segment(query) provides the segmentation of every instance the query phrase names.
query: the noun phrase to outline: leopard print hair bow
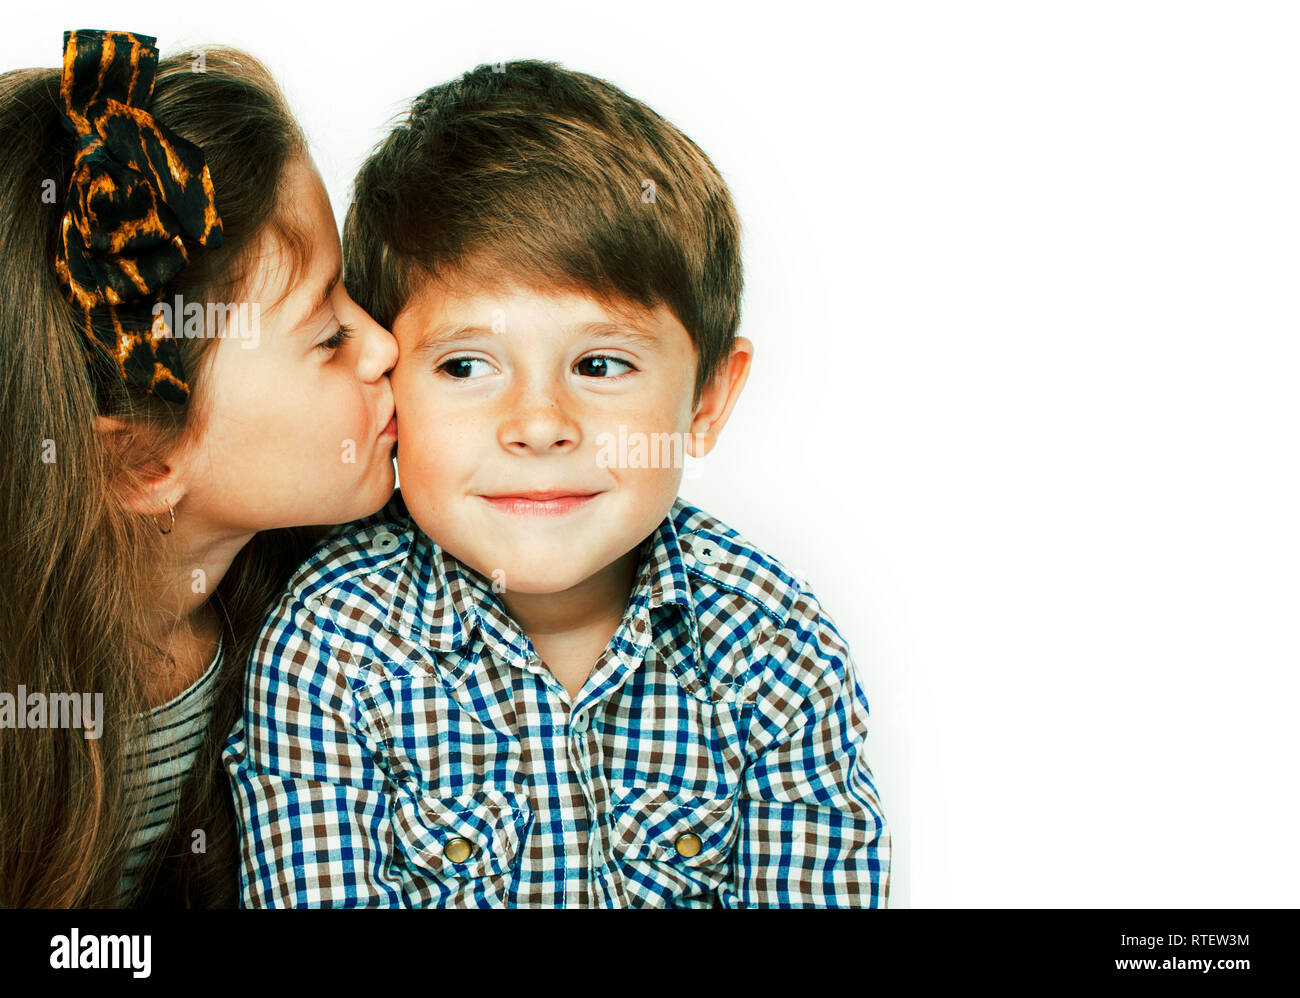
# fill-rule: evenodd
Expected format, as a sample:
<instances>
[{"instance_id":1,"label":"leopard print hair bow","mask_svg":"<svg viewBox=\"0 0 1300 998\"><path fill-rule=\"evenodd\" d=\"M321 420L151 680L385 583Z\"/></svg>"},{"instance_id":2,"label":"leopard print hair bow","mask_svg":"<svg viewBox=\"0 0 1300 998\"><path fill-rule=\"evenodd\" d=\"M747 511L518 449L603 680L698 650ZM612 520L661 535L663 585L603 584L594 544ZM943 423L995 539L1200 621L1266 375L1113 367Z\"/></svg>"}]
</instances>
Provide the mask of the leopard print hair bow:
<instances>
[{"instance_id":1,"label":"leopard print hair bow","mask_svg":"<svg viewBox=\"0 0 1300 998\"><path fill-rule=\"evenodd\" d=\"M55 262L56 275L67 299L83 312L87 347L106 350L125 381L170 402L184 403L190 394L179 352L162 310L154 310L166 284L181 271L188 259L183 236L207 247L221 246L222 228L209 172L201 150L158 123L149 112L158 58L154 37L125 32L81 29L65 32L61 90L64 126L78 141Z\"/></svg>"}]
</instances>

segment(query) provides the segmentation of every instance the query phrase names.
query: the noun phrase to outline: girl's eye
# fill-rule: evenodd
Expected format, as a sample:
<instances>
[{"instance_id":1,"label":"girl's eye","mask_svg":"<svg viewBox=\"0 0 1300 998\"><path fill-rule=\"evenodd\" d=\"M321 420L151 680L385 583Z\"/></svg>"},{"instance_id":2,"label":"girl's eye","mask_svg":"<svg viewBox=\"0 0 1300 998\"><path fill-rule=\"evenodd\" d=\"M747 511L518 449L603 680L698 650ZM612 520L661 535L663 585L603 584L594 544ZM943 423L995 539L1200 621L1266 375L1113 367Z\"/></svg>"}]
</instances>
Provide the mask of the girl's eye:
<instances>
[{"instance_id":1,"label":"girl's eye","mask_svg":"<svg viewBox=\"0 0 1300 998\"><path fill-rule=\"evenodd\" d=\"M353 332L353 328L347 325L341 324L335 333L327 339L316 345L317 349L321 349L327 351L335 351L351 338Z\"/></svg>"},{"instance_id":2,"label":"girl's eye","mask_svg":"<svg viewBox=\"0 0 1300 998\"><path fill-rule=\"evenodd\" d=\"M448 360L439 365L438 370L443 371L454 379L466 380L489 373L492 369L491 363L481 358L460 357Z\"/></svg>"},{"instance_id":3,"label":"girl's eye","mask_svg":"<svg viewBox=\"0 0 1300 998\"><path fill-rule=\"evenodd\" d=\"M603 378L615 377L623 373L619 368L629 371L637 370L628 362L617 358L605 356L590 356L582 359L574 366L578 373L588 377Z\"/></svg>"}]
</instances>

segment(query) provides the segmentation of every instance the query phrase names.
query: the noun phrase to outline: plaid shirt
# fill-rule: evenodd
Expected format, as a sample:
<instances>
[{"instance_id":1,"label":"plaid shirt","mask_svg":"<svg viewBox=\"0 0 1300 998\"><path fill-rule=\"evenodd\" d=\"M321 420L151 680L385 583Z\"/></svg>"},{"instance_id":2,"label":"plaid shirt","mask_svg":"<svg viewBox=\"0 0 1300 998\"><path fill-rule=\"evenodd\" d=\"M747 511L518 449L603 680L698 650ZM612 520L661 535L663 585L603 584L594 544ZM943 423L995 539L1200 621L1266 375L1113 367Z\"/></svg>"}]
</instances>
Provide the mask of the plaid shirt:
<instances>
[{"instance_id":1,"label":"plaid shirt","mask_svg":"<svg viewBox=\"0 0 1300 998\"><path fill-rule=\"evenodd\" d=\"M640 550L640 567L624 617L575 700L551 674L484 578L443 552L413 524L397 492L385 511L335 532L299 570L259 638L249 664L246 708L225 749L243 830L242 898L246 906L460 906L607 907L884 906L888 895L889 835L863 749L868 710L845 644L811 592L728 527L679 499Z\"/></svg>"}]
</instances>

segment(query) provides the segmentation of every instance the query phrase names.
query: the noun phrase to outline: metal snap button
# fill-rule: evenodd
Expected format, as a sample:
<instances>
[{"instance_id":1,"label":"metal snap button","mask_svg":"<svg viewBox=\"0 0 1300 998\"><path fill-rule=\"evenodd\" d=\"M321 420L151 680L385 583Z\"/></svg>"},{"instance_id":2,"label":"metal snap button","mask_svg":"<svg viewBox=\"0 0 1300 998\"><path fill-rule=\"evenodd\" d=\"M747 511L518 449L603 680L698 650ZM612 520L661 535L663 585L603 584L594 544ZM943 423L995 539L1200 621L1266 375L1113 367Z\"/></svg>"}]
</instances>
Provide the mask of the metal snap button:
<instances>
[{"instance_id":1,"label":"metal snap button","mask_svg":"<svg viewBox=\"0 0 1300 998\"><path fill-rule=\"evenodd\" d=\"M454 837L448 841L444 847L444 855L447 860L457 864L465 862L473 853L473 847L469 841L461 837Z\"/></svg>"},{"instance_id":2,"label":"metal snap button","mask_svg":"<svg viewBox=\"0 0 1300 998\"><path fill-rule=\"evenodd\" d=\"M684 858L692 858L700 853L702 845L701 840L695 834L688 832L679 836L675 842L675 848L678 854Z\"/></svg>"}]
</instances>

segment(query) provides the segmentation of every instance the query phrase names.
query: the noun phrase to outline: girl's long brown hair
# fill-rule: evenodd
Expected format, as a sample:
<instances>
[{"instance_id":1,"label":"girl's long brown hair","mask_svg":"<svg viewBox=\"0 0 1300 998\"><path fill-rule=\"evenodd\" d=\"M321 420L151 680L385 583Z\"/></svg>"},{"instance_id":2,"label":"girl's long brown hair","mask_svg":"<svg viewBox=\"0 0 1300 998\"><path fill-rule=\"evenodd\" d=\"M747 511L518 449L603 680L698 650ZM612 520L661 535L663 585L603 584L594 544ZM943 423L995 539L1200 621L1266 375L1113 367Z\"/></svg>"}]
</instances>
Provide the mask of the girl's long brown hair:
<instances>
[{"instance_id":1,"label":"girl's long brown hair","mask_svg":"<svg viewBox=\"0 0 1300 998\"><path fill-rule=\"evenodd\" d=\"M59 70L31 69L0 74L0 536L0 692L103 693L103 737L65 728L0 729L0 907L114 906L131 833L139 822L139 803L126 787L126 750L143 732L142 678L165 659L144 628L161 552L159 526L148 517L126 511L119 498L144 481L144 472L187 435L202 431L205 357L218 341L209 337L177 339L193 395L180 407L138 393L119 379L93 378L74 313L56 285L52 262L75 149L60 121ZM286 165L307 152L302 134L266 67L241 50L211 47L201 57L177 56L159 62L151 111L158 121L202 149L211 172L224 232L223 246L211 250L189 244L190 262L166 293L194 301L234 301L268 235L287 246L298 269L304 268L308 242L281 190ZM315 528L260 533L238 556L211 598L223 619L225 653L217 707L169 833L160 839L129 903L223 907L237 901L236 842L228 781L220 765L220 747L240 708L243 664L269 605L321 529ZM119 418L130 426L124 446L109 446L95 427L97 415Z\"/></svg>"}]
</instances>

